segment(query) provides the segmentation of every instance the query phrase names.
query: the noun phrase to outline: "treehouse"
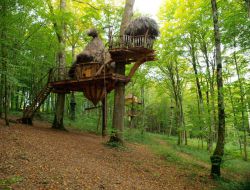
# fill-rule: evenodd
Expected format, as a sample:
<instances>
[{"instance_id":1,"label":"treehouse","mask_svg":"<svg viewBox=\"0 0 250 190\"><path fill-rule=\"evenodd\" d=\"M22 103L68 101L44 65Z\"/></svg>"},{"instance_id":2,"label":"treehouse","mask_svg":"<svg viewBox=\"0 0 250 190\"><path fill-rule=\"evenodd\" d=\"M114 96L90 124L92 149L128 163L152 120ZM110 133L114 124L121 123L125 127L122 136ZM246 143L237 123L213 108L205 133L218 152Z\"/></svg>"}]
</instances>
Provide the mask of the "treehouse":
<instances>
[{"instance_id":1,"label":"treehouse","mask_svg":"<svg viewBox=\"0 0 250 190\"><path fill-rule=\"evenodd\" d=\"M140 65L148 61L153 61L155 58L153 47L154 38L147 27L144 31L143 35L131 35L131 29L126 32L123 36L115 37L110 36L109 43L109 47L108 52L99 38L97 32L93 30L89 32L89 36L93 37L92 41L86 46L82 53L78 55L75 63L71 67L57 68L52 68L47 75L48 81L28 107L24 111L22 122L24 123L31 124L35 112L40 106L51 92L56 93L70 93L71 91L76 92L83 92L84 96L96 105L99 101L103 99L107 93L111 92L115 87L117 82L121 82L128 83ZM134 64L127 76L116 73L113 65L122 64ZM128 26L133 28L132 33L135 33L133 26Z\"/></svg>"}]
</instances>

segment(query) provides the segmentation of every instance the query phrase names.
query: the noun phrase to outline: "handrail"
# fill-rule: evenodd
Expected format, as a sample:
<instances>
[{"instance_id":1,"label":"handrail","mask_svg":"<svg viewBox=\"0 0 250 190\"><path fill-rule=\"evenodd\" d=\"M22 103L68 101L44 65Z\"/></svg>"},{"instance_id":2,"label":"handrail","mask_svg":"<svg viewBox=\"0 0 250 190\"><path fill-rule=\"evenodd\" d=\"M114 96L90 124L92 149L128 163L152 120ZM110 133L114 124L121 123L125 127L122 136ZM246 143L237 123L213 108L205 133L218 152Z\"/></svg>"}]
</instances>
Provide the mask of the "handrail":
<instances>
[{"instance_id":1,"label":"handrail","mask_svg":"<svg viewBox=\"0 0 250 190\"><path fill-rule=\"evenodd\" d=\"M106 72L107 73L109 72L105 65L97 62L88 62L90 63L76 64L75 66L67 67L59 67L51 69L49 73L49 83L57 82L61 81L74 80L78 80L88 78L93 78L99 75L103 72L103 69L107 69Z\"/></svg>"},{"instance_id":2,"label":"handrail","mask_svg":"<svg viewBox=\"0 0 250 190\"><path fill-rule=\"evenodd\" d=\"M132 36L128 35L118 36L113 36L111 40L110 39L109 49L122 48L127 48L142 47L150 49L154 48L153 47L154 39L150 36L146 34L144 35Z\"/></svg>"}]
</instances>

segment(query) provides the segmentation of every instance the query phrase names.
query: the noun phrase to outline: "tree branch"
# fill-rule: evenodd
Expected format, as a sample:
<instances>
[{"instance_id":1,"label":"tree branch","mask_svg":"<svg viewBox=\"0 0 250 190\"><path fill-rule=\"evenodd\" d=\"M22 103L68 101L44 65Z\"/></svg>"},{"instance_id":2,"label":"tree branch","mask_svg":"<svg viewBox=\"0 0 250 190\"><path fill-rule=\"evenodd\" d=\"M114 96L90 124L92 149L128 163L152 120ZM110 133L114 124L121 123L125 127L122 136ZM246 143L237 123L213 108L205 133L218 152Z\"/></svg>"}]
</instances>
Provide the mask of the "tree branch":
<instances>
[{"instance_id":1,"label":"tree branch","mask_svg":"<svg viewBox=\"0 0 250 190\"><path fill-rule=\"evenodd\" d=\"M72 0L78 3L85 4L91 7L96 10L100 10L101 9L97 8L89 3L78 0Z\"/></svg>"}]
</instances>

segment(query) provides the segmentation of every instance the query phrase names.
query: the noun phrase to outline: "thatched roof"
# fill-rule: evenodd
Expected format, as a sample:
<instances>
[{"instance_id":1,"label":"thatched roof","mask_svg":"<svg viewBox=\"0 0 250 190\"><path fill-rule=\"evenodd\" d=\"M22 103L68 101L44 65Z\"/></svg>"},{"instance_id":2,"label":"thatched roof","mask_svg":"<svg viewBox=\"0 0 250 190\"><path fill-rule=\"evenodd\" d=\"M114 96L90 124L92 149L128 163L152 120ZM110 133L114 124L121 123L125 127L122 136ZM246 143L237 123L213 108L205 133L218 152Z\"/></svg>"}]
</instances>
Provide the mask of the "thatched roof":
<instances>
[{"instance_id":1,"label":"thatched roof","mask_svg":"<svg viewBox=\"0 0 250 190\"><path fill-rule=\"evenodd\" d=\"M125 35L129 35L136 36L148 34L150 36L154 39L159 36L160 32L159 31L159 27L156 21L155 20L148 17L142 16L144 17L139 17L131 21L125 31Z\"/></svg>"},{"instance_id":2,"label":"thatched roof","mask_svg":"<svg viewBox=\"0 0 250 190\"><path fill-rule=\"evenodd\" d=\"M87 33L87 35L93 37L94 38L98 37L98 33L96 29L94 28L90 29L89 29Z\"/></svg>"},{"instance_id":3,"label":"thatched roof","mask_svg":"<svg viewBox=\"0 0 250 190\"><path fill-rule=\"evenodd\" d=\"M139 97L137 97L132 94L128 94L125 98L125 103L128 104L133 104L131 103L136 104L141 104L140 100L137 98Z\"/></svg>"},{"instance_id":4,"label":"thatched roof","mask_svg":"<svg viewBox=\"0 0 250 190\"><path fill-rule=\"evenodd\" d=\"M69 75L72 79L74 76L76 65L77 64L85 63L94 62L102 63L103 64L107 62L110 62L111 58L111 56L109 52L105 48L105 46L101 39L98 36L97 30L95 29L91 29L86 33L93 38L87 45L81 53L77 55L76 61L73 64L69 72Z\"/></svg>"}]
</instances>

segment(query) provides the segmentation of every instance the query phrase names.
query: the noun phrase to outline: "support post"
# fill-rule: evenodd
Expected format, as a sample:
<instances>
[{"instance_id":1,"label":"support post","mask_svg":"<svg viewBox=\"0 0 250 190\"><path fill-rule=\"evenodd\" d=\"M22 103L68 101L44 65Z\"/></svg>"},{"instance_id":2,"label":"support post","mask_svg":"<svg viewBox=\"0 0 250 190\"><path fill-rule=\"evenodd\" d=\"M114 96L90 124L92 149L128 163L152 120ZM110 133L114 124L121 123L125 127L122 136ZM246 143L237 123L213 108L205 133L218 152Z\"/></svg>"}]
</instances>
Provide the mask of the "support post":
<instances>
[{"instance_id":1,"label":"support post","mask_svg":"<svg viewBox=\"0 0 250 190\"><path fill-rule=\"evenodd\" d=\"M116 84L115 88L114 101L114 108L113 117L112 130L113 130L110 138L110 142L118 142L122 144L123 144L123 137L124 121L125 103L125 83L120 81ZM123 75L125 75L125 63L123 62L119 62L121 63L116 63L116 73Z\"/></svg>"},{"instance_id":2,"label":"support post","mask_svg":"<svg viewBox=\"0 0 250 190\"><path fill-rule=\"evenodd\" d=\"M104 138L107 134L107 97L105 96L102 101L102 135Z\"/></svg>"}]
</instances>

